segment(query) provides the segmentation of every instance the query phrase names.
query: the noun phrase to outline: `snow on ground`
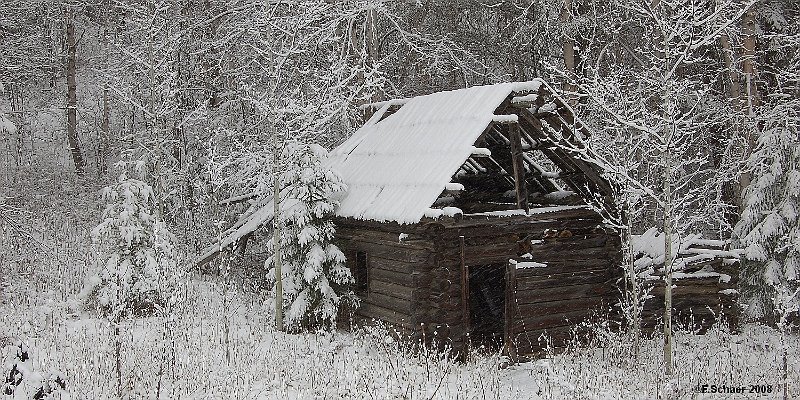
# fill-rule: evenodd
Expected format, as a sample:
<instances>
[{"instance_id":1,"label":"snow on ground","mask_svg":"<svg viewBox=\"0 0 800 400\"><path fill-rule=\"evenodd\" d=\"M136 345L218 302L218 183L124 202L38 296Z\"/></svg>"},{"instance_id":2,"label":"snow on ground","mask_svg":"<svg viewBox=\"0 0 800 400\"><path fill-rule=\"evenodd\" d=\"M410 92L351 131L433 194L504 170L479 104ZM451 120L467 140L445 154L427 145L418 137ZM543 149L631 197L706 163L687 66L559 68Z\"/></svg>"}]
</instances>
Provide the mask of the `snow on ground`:
<instances>
[{"instance_id":1,"label":"snow on ground","mask_svg":"<svg viewBox=\"0 0 800 400\"><path fill-rule=\"evenodd\" d=\"M386 329L377 327L330 333L294 335L275 332L268 298L240 280L189 273L181 291L179 307L168 317L156 317L127 322L121 328L121 367L125 398L238 399L633 399L670 398L693 399L783 398L783 358L785 348L789 398L800 398L800 338L795 334L781 335L769 328L749 324L736 334L716 327L703 336L681 331L676 336L676 372L670 379L664 379L660 337L643 337L637 346L632 336L618 333L601 325L594 326L595 337L587 344L559 352L552 351L535 361L505 367L505 360L497 354L475 351L467 363L454 362L446 353L415 349L412 343L399 341ZM54 198L32 196L23 209L44 211L25 221L39 245L0 226L0 348L13 344L18 338L26 343L31 353L31 369L45 377L51 371L63 372L69 397L76 399L116 399L117 383L113 328L102 320L73 311L74 300L93 261L87 233L94 221L89 216L54 210L91 210L96 207L67 187ZM760 385L771 394L692 393L699 385L734 387Z\"/></svg>"},{"instance_id":2,"label":"snow on ground","mask_svg":"<svg viewBox=\"0 0 800 400\"><path fill-rule=\"evenodd\" d=\"M213 398L260 399L374 398L381 399L426 398L516 398L523 396L519 389L505 384L498 369L499 360L497 356L481 357L465 365L456 364L445 354L433 352L410 352L410 343L398 342L385 328L373 327L351 333L344 332L296 335L274 332L271 314L259 296L247 295L229 284L227 294L222 279L196 276L186 284L182 308L176 311L173 318L148 318L126 323L122 328L122 369L125 392L132 398L172 398L205 399ZM19 308L4 304L0 338L10 345L11 338L23 339L31 350L34 371L60 370L65 376L72 398L115 398L116 380L113 329L102 320L85 316L70 316L66 303L54 307L47 300Z\"/></svg>"},{"instance_id":3,"label":"snow on ground","mask_svg":"<svg viewBox=\"0 0 800 400\"><path fill-rule=\"evenodd\" d=\"M661 372L661 342L659 338L643 339L637 353L631 337L597 327L598 336L590 345L547 355L541 359L500 369L504 359L495 354L475 353L465 365L452 360L445 354L429 351L413 351L409 342L399 342L385 328L375 327L346 332L295 335L275 332L267 300L220 278L196 275L187 281L182 294L183 302L172 318L150 318L127 322L122 328L122 374L127 398L141 398L234 399L415 399L510 399L582 398L593 399L649 399L667 393L667 398L743 398L737 394L710 394L693 397L693 390L701 384L734 386L771 385L773 394L761 398L775 398L781 389L782 359L781 336L767 327L748 326L738 335L714 328L706 335L679 333L676 340L677 373L667 381ZM43 374L56 369L64 374L72 398L116 398L116 380L113 331L103 320L71 313L68 304L53 292L2 303L0 341L10 344L11 338L23 339L31 350L33 369ZM791 396L800 394L800 348L796 334L786 337ZM23 294L14 282L6 293Z\"/></svg>"}]
</instances>

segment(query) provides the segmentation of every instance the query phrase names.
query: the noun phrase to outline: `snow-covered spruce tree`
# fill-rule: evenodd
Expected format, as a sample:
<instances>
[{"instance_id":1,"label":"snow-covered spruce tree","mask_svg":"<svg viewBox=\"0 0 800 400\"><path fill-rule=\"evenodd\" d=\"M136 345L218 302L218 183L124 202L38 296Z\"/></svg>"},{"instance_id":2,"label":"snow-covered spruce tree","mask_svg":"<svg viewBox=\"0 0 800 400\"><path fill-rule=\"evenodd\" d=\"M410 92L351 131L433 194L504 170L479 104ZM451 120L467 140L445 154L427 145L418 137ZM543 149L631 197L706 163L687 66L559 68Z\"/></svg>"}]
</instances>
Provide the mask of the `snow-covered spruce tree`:
<instances>
[{"instance_id":1,"label":"snow-covered spruce tree","mask_svg":"<svg viewBox=\"0 0 800 400\"><path fill-rule=\"evenodd\" d=\"M284 323L285 327L293 331L312 329L330 329L335 322L340 306L357 307L357 299L349 288L354 281L351 271L345 266L345 256L333 242L335 228L331 219L338 204L335 195L347 189L337 174L324 166L323 162L328 153L320 146L288 142L283 150L284 170L280 178L282 198L280 204L280 248L282 272ZM275 279L274 270L274 257L270 256L264 264L268 271L267 278L274 290ZM270 240L270 250L274 253L274 246Z\"/></svg>"},{"instance_id":2,"label":"snow-covered spruce tree","mask_svg":"<svg viewBox=\"0 0 800 400\"><path fill-rule=\"evenodd\" d=\"M175 238L167 229L164 222L157 216L155 199L152 188L144 181L128 177L126 162L116 164L123 170L116 183L103 189L102 194L107 204L102 214L102 222L92 230L92 237L99 250L99 270L87 280L87 284L79 296L87 309L95 309L115 324L125 318L153 315L168 303L176 274ZM136 170L143 171L143 162L134 164Z\"/></svg>"},{"instance_id":3,"label":"snow-covered spruce tree","mask_svg":"<svg viewBox=\"0 0 800 400\"><path fill-rule=\"evenodd\" d=\"M800 137L796 127L800 117L791 106L778 106L774 108L766 108L769 115L763 115L764 128L760 135L756 148L747 161L747 166L753 175L753 181L746 190L741 218L734 231L745 251L740 283L742 298L746 305L746 313L752 318L769 320L775 317L779 325L785 324L786 318L800 311Z\"/></svg>"}]
</instances>

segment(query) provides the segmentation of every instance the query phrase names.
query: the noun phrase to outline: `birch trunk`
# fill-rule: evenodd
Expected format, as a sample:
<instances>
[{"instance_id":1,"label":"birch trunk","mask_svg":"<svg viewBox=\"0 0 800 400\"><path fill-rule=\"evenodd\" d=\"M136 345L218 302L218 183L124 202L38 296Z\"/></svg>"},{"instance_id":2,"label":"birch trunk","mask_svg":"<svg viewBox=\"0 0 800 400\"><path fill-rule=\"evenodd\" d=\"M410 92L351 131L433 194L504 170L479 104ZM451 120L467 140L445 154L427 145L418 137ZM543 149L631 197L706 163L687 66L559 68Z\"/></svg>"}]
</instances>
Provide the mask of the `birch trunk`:
<instances>
[{"instance_id":1,"label":"birch trunk","mask_svg":"<svg viewBox=\"0 0 800 400\"><path fill-rule=\"evenodd\" d=\"M756 74L756 70L754 60L756 56L755 52L756 48L756 39L755 35L756 29L755 13L752 8L746 12L742 21L742 31L744 35L743 43L742 66L742 71L745 79L744 90L740 95L744 97L741 102L743 106L743 111L747 122L743 128L745 147L743 155L743 159L747 159L752 152L755 146L757 138L757 127L754 121L755 112L754 108L760 105L760 96L755 82ZM750 184L752 180L752 174L743 168L739 178L738 202L743 202L743 197L744 191Z\"/></svg>"},{"instance_id":2,"label":"birch trunk","mask_svg":"<svg viewBox=\"0 0 800 400\"><path fill-rule=\"evenodd\" d=\"M754 10L751 9L746 12L744 16L742 29L745 36L743 42L743 47L742 70L745 76L746 82L746 94L747 115L751 117L754 115L754 107L760 106L760 96L756 84L756 70L755 66L756 48L756 23Z\"/></svg>"},{"instance_id":3,"label":"birch trunk","mask_svg":"<svg viewBox=\"0 0 800 400\"><path fill-rule=\"evenodd\" d=\"M664 272L665 289L664 332L664 353L665 373L670 376L673 372L672 351L673 346L672 325L672 275L673 261L671 244L672 242L672 220L671 215L672 211L671 188L671 155L669 145L669 141L667 141L663 155L665 166L663 180L664 178L664 219L663 224L665 245Z\"/></svg>"},{"instance_id":4,"label":"birch trunk","mask_svg":"<svg viewBox=\"0 0 800 400\"><path fill-rule=\"evenodd\" d=\"M636 350L636 357L638 358L641 335L641 315L639 293L640 289L638 283L635 264L635 255L632 240L632 223L630 219L632 204L631 193L633 193L630 180L625 179L625 194L623 206L626 223L625 235L626 249L626 263L630 284L630 294L627 299L630 301L631 322L634 338L634 347ZM631 140L625 140L626 145L625 158L624 156L626 173L633 170L630 161L634 159L634 155L631 149Z\"/></svg>"},{"instance_id":5,"label":"birch trunk","mask_svg":"<svg viewBox=\"0 0 800 400\"><path fill-rule=\"evenodd\" d=\"M367 52L367 63L373 66L378 57L378 43L377 20L377 14L375 8L370 8L367 12L365 30L365 45Z\"/></svg>"},{"instance_id":6,"label":"birch trunk","mask_svg":"<svg viewBox=\"0 0 800 400\"><path fill-rule=\"evenodd\" d=\"M720 46L722 49L723 59L728 80L729 85L728 90L731 105L734 110L740 110L740 81L739 76L736 71L734 63L735 55L730 43L730 39L728 35L723 33L719 39Z\"/></svg>"},{"instance_id":7,"label":"birch trunk","mask_svg":"<svg viewBox=\"0 0 800 400\"><path fill-rule=\"evenodd\" d=\"M675 123L671 103L673 94L668 76L671 69L670 58L670 49L668 35L663 34L664 78L663 84L664 96L663 116L664 126L663 158L664 166L663 178L664 204L663 226L664 234L664 279L665 283L664 312L664 357L665 375L673 375L673 360L672 307L672 270L673 266L672 249L672 193L671 176L672 162L671 157L672 135L675 128Z\"/></svg>"}]
</instances>

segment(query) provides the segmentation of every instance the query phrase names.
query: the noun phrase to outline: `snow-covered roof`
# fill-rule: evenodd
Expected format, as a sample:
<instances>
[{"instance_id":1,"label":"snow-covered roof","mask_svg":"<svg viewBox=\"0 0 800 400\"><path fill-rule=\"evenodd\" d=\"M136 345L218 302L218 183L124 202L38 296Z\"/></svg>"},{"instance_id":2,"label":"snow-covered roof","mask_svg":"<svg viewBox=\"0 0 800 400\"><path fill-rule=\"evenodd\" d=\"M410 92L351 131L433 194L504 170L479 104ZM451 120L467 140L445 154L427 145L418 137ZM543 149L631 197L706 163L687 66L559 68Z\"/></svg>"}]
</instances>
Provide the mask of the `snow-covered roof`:
<instances>
[{"instance_id":1,"label":"snow-covered roof","mask_svg":"<svg viewBox=\"0 0 800 400\"><path fill-rule=\"evenodd\" d=\"M473 145L486 128L496 119L494 112L509 95L517 91L537 91L543 82L536 80L528 82L507 83L434 93L405 100L397 111L381 119L395 103L386 102L365 125L346 141L330 153L329 165L339 172L349 189L341 201L337 214L343 217L404 223L415 223L421 220L456 172L474 151Z\"/></svg>"},{"instance_id":2,"label":"snow-covered roof","mask_svg":"<svg viewBox=\"0 0 800 400\"><path fill-rule=\"evenodd\" d=\"M472 156L491 157L490 149L474 147L482 134L495 124L504 124L519 121L519 115L494 115L505 101L527 92L548 93L566 109L574 123L568 128L577 129L576 134L583 135L584 125L544 81L538 79L530 81L479 86L372 104L377 110L370 119L347 140L329 153L326 165L338 172L349 189L339 198L340 204L336 213L340 217L406 224L418 223L426 217L452 216L462 211L454 207L432 208L443 191L462 191L464 186L450 181ZM567 168L577 168L578 174L558 175L574 190L590 191L589 179L607 196L611 191L599 175L587 176L593 169L602 170L606 163L583 144L562 149L557 146L570 141L565 140L562 129L543 122L539 138L553 145L547 149L559 159L570 158L572 163ZM271 196L253 203L235 224L221 235L218 242L204 251L197 264L202 264L273 218ZM231 198L227 202L259 197L257 193ZM589 202L594 194L581 192ZM502 215L517 215L511 211ZM528 118L534 117L530 108Z\"/></svg>"}]
</instances>

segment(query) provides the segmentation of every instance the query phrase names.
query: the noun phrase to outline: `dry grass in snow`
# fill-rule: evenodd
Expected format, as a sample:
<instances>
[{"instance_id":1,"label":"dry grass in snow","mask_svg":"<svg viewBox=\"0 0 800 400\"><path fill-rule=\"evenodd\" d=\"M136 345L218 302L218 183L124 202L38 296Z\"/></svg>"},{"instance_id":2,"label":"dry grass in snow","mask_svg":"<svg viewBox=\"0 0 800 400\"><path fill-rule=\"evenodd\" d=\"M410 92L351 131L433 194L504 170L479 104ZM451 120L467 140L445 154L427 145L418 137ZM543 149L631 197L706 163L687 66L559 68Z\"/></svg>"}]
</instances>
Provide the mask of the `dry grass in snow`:
<instances>
[{"instance_id":1,"label":"dry grass in snow","mask_svg":"<svg viewBox=\"0 0 800 400\"><path fill-rule=\"evenodd\" d=\"M454 362L447 354L417 350L411 343L395 341L386 329L376 327L347 332L294 335L276 332L265 299L218 278L194 275L185 285L180 308L171 316L128 321L122 328L123 380L125 398L245 399L432 399L586 398L591 399L706 398L743 398L739 395L697 395L692 392L697 385L771 385L774 392L762 398L781 398L783 358L781 336L767 327L748 326L738 335L716 328L704 335L681 333L676 338L677 373L667 381L661 372L661 342L659 338L643 339L637 350L631 337L595 326L596 337L589 347L579 347L535 361L500 370L501 357L476 353L468 364ZM59 370L66 376L70 397L96 399L117 397L113 329L101 319L71 314L64 295L52 292L32 292L37 287L15 282L5 287L0 338L20 338L29 345L36 371ZM783 338L787 349L790 399L797 395L800 372L798 337L793 335Z\"/></svg>"},{"instance_id":2,"label":"dry grass in snow","mask_svg":"<svg viewBox=\"0 0 800 400\"><path fill-rule=\"evenodd\" d=\"M593 338L588 346L578 346L531 362L500 369L504 361L499 355L476 351L468 363L456 363L446 354L417 348L413 343L396 341L387 329L376 327L344 332L293 335L275 332L268 298L239 282L195 274L186 276L178 308L169 315L125 322L121 329L123 394L125 398L202 399L521 399L782 398L785 350L788 398L800 398L800 341L796 334L781 335L771 329L751 324L735 334L716 327L703 336L681 331L676 337L676 374L667 380L662 374L661 338L643 338L637 347L632 337L601 326L593 326ZM92 210L91 202L79 196L69 197L71 188L65 187L59 198L35 197L22 207L43 212L22 217L32 236L27 237L0 225L0 347L21 339L30 348L33 369L43 374L56 369L64 374L68 389L62 398L97 399L117 398L117 377L113 329L104 320L73 312L73 302L93 262L88 232L92 224L89 217L54 210ZM737 386L763 385L773 390L767 394L699 394L692 391L700 385Z\"/></svg>"}]
</instances>

